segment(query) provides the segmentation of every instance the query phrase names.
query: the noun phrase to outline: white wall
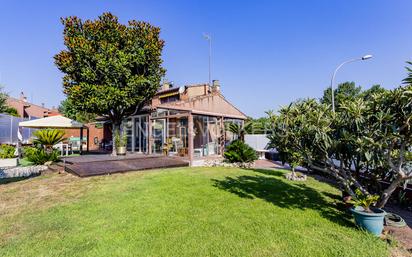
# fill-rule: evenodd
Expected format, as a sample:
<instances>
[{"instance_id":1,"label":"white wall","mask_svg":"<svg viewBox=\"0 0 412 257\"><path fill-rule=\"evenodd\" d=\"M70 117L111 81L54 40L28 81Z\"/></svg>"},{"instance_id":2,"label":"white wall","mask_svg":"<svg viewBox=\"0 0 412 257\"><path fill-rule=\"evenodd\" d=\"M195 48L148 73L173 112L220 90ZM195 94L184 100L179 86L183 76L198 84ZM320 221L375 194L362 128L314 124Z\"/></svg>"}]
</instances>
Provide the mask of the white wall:
<instances>
[{"instance_id":1,"label":"white wall","mask_svg":"<svg viewBox=\"0 0 412 257\"><path fill-rule=\"evenodd\" d=\"M269 144L269 140L265 134L249 134L245 135L245 143L252 147L255 150L267 150L267 145Z\"/></svg>"}]
</instances>

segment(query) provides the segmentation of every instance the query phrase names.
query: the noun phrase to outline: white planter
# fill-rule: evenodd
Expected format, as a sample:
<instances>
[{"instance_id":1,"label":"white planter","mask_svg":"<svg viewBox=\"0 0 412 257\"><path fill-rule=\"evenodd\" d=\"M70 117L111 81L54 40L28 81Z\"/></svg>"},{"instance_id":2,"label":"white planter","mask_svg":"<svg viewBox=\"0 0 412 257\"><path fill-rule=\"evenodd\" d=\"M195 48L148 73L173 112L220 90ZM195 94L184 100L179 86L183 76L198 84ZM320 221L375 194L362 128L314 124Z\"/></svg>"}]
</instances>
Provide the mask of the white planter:
<instances>
[{"instance_id":1,"label":"white planter","mask_svg":"<svg viewBox=\"0 0 412 257\"><path fill-rule=\"evenodd\" d=\"M8 159L0 159L0 168L9 167L16 167L18 163L18 159L16 158L12 158Z\"/></svg>"},{"instance_id":2,"label":"white planter","mask_svg":"<svg viewBox=\"0 0 412 257\"><path fill-rule=\"evenodd\" d=\"M116 147L116 151L117 155L126 155L127 150L126 147Z\"/></svg>"}]
</instances>

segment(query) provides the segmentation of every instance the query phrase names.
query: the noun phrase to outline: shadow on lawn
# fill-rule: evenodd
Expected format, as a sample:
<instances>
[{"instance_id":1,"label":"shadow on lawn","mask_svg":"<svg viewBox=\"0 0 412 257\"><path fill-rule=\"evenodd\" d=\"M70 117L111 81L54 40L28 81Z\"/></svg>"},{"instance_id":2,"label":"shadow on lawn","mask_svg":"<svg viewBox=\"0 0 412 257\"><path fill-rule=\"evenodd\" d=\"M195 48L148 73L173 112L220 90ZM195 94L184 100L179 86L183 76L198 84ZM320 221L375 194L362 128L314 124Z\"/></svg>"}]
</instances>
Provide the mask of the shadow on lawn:
<instances>
[{"instance_id":1,"label":"shadow on lawn","mask_svg":"<svg viewBox=\"0 0 412 257\"><path fill-rule=\"evenodd\" d=\"M0 181L0 185L7 184L15 182L17 182L25 180L39 176L37 175L39 174L35 174L30 176L25 177L21 177L7 178L1 178Z\"/></svg>"},{"instance_id":2,"label":"shadow on lawn","mask_svg":"<svg viewBox=\"0 0 412 257\"><path fill-rule=\"evenodd\" d=\"M283 177L284 173L279 171L274 170L252 169L252 171L266 175L267 176L259 175L251 176L247 175L235 177L227 177L223 180L213 180L215 186L220 189L230 192L244 198L252 199L259 198L271 203L282 208L303 210L307 209L311 209L319 212L321 216L341 225L354 227L354 223L350 220L351 216L347 213L342 205L337 205L332 202L337 197L327 192L320 192L312 188L301 182L293 183L295 182L288 183L284 181Z\"/></svg>"}]
</instances>

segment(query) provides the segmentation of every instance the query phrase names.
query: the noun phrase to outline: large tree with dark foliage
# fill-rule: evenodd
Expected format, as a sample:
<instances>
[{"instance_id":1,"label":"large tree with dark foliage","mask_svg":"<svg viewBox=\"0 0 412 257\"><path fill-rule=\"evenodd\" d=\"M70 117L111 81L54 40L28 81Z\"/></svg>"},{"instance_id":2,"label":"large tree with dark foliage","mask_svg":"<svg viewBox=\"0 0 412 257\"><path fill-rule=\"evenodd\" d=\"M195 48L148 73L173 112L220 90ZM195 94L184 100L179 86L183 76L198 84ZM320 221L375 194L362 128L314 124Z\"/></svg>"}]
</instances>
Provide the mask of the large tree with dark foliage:
<instances>
[{"instance_id":1,"label":"large tree with dark foliage","mask_svg":"<svg viewBox=\"0 0 412 257\"><path fill-rule=\"evenodd\" d=\"M55 56L55 64L64 73L63 82L64 92L74 108L78 111L106 117L112 121L114 131L119 130L121 123L124 118L137 112L153 97L159 87L161 78L165 73L165 69L163 69L161 56L164 42L160 37L160 29L146 22L132 20L126 25L120 23L117 17L109 13L105 13L94 20L83 21L79 18L74 16L61 19L64 26L63 37L66 48Z\"/></svg>"},{"instance_id":2,"label":"large tree with dark foliage","mask_svg":"<svg viewBox=\"0 0 412 257\"><path fill-rule=\"evenodd\" d=\"M58 107L58 111L66 117L83 123L88 123L92 122L96 120L96 115L91 113L89 113L82 111L78 111L75 107L73 103L68 99L64 99L66 100L61 101L59 106Z\"/></svg>"}]
</instances>

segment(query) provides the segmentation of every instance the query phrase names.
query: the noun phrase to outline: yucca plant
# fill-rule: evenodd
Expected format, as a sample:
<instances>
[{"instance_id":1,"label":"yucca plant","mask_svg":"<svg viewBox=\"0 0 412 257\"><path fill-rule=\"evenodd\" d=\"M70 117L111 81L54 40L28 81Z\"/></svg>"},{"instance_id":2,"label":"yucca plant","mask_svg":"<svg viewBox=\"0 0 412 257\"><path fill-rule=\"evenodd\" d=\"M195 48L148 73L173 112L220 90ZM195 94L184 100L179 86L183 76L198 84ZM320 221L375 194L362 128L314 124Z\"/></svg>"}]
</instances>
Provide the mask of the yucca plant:
<instances>
[{"instance_id":1,"label":"yucca plant","mask_svg":"<svg viewBox=\"0 0 412 257\"><path fill-rule=\"evenodd\" d=\"M35 144L39 144L44 148L47 153L52 153L53 151L53 146L61 142L65 139L64 137L65 133L63 130L55 129L41 129L43 130L38 130L33 133L33 134L36 138L34 141Z\"/></svg>"}]
</instances>

